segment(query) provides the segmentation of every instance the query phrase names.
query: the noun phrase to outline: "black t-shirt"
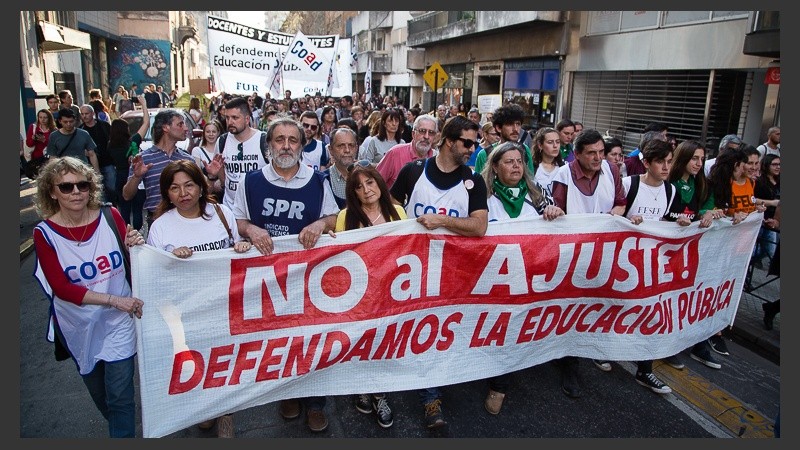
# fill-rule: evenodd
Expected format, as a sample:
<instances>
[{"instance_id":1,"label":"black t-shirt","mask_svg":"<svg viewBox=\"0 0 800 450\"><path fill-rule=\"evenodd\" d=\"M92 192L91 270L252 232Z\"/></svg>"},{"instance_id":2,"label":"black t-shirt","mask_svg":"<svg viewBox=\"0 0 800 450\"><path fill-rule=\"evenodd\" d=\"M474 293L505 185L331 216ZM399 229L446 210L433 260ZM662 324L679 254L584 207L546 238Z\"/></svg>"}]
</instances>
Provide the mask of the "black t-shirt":
<instances>
[{"instance_id":1,"label":"black t-shirt","mask_svg":"<svg viewBox=\"0 0 800 450\"><path fill-rule=\"evenodd\" d=\"M84 123L79 127L87 131L96 145L96 152L98 159L98 163L100 167L106 166L114 163L107 150L110 133L110 124L102 120L96 120L94 126L88 128Z\"/></svg>"},{"instance_id":2,"label":"black t-shirt","mask_svg":"<svg viewBox=\"0 0 800 450\"><path fill-rule=\"evenodd\" d=\"M436 164L435 156L427 159L412 161L402 167L395 182L390 189L390 194L404 205L405 205L424 169L427 177L433 185L442 190L446 190L471 179L473 187L468 190L469 198L468 213L480 210L488 210L487 201L487 191L484 180L480 175L473 173L469 167L462 165L457 169L448 173L442 172ZM429 161L426 168L425 161Z\"/></svg>"},{"instance_id":3,"label":"black t-shirt","mask_svg":"<svg viewBox=\"0 0 800 450\"><path fill-rule=\"evenodd\" d=\"M108 153L116 169L128 171L129 167L128 153L132 143L137 146L137 152L143 138L136 132L125 145L117 146L109 144L108 149Z\"/></svg>"}]
</instances>

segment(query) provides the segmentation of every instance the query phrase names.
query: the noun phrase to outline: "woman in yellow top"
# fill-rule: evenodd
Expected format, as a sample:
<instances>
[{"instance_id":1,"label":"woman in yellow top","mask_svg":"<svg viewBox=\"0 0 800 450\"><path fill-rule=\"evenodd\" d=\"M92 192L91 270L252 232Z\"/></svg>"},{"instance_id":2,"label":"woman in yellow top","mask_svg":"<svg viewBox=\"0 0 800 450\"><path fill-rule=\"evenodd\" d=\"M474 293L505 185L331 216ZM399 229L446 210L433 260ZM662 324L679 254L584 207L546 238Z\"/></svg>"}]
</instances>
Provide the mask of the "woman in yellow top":
<instances>
[{"instance_id":1,"label":"woman in yellow top","mask_svg":"<svg viewBox=\"0 0 800 450\"><path fill-rule=\"evenodd\" d=\"M335 232L351 230L408 218L402 206L393 204L385 181L380 174L368 160L361 160L355 162L348 167L348 173L345 191L346 197L346 208L341 210L338 215L335 227ZM393 423L392 413L385 393L375 393L373 394L359 394L356 398L356 407L358 411L367 414L376 411L378 424L384 428L390 427Z\"/></svg>"}]
</instances>

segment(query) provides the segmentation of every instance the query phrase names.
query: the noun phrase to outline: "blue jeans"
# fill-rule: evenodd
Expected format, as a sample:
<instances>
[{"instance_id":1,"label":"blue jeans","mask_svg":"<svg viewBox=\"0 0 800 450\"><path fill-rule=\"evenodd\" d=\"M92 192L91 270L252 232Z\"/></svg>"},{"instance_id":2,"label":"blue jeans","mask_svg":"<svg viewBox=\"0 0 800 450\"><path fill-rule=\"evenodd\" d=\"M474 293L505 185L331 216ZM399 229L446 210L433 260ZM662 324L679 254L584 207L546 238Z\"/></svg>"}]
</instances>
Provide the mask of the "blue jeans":
<instances>
[{"instance_id":1,"label":"blue jeans","mask_svg":"<svg viewBox=\"0 0 800 450\"><path fill-rule=\"evenodd\" d=\"M434 400L441 398L441 391L439 387L433 387L431 388L418 389L418 393L421 401L424 405Z\"/></svg>"},{"instance_id":2,"label":"blue jeans","mask_svg":"<svg viewBox=\"0 0 800 450\"><path fill-rule=\"evenodd\" d=\"M135 404L134 381L134 356L123 360L111 362L99 361L90 373L82 376L84 382L97 408L108 422L110 438L135 438Z\"/></svg>"},{"instance_id":3,"label":"blue jeans","mask_svg":"<svg viewBox=\"0 0 800 450\"><path fill-rule=\"evenodd\" d=\"M761 227L758 236L752 257L753 260L759 260L765 256L769 256L770 260L773 258L776 250L779 239L778 232L765 227Z\"/></svg>"}]
</instances>

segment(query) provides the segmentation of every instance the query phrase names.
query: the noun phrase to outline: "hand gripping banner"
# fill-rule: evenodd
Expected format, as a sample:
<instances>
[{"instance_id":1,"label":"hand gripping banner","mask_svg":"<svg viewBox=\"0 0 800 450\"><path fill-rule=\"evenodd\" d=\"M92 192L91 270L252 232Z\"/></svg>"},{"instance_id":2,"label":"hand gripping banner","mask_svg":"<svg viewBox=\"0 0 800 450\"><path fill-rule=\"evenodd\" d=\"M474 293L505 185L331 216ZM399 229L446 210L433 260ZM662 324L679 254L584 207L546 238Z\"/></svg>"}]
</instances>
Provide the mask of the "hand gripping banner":
<instances>
[{"instance_id":1,"label":"hand gripping banner","mask_svg":"<svg viewBox=\"0 0 800 450\"><path fill-rule=\"evenodd\" d=\"M723 219L706 229L667 222L646 222L637 226L623 218L606 215L568 215L549 222L536 218L492 222L485 237L461 237L447 231L429 231L411 219L321 237L316 248L304 250L294 235L275 238L275 254L266 257L255 251L239 255L230 250L198 252L185 261L147 245L132 248L133 292L145 302L144 315L137 323L138 356L144 437L160 437L213 417L283 399L325 395L400 391L465 382L523 369L568 355L607 360L634 361L671 356L732 324L762 215L756 213L736 226Z\"/></svg>"}]
</instances>

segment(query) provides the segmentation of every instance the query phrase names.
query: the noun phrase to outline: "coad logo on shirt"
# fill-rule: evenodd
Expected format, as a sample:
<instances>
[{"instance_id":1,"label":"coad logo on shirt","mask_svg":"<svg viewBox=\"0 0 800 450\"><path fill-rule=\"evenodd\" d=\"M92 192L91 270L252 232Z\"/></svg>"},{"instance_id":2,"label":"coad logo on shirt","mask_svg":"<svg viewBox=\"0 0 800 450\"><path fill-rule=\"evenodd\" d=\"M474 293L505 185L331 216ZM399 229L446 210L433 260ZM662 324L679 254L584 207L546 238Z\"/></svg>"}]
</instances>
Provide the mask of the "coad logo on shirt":
<instances>
[{"instance_id":1,"label":"coad logo on shirt","mask_svg":"<svg viewBox=\"0 0 800 450\"><path fill-rule=\"evenodd\" d=\"M100 275L107 274L123 266L123 258L120 252L115 250L106 255L97 256L94 260L83 262L78 266L72 265L64 268L64 273L72 283L79 283L82 281L92 281Z\"/></svg>"}]
</instances>

